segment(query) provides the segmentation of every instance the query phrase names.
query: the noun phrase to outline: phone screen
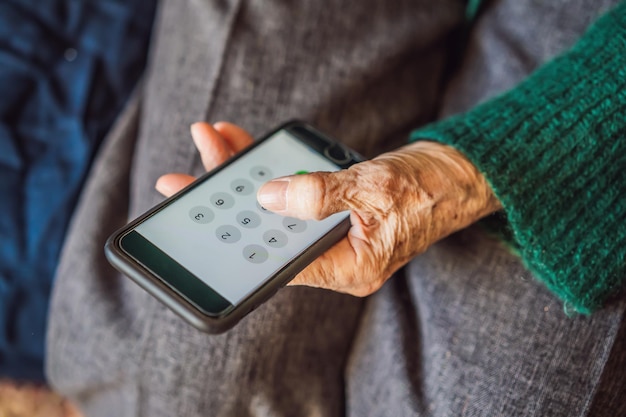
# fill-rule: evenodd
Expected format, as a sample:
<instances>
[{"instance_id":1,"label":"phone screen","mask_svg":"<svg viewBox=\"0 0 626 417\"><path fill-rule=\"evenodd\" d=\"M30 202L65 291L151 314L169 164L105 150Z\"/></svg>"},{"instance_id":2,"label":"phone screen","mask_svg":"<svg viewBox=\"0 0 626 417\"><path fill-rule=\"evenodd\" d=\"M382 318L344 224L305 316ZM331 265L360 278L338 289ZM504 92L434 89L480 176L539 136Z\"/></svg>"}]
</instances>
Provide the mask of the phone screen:
<instances>
[{"instance_id":1,"label":"phone screen","mask_svg":"<svg viewBox=\"0 0 626 417\"><path fill-rule=\"evenodd\" d=\"M310 245L346 218L348 213L338 213L320 221L284 217L266 210L257 203L256 194L261 185L272 178L315 171L338 171L340 167L303 143L286 130L280 130L245 154L213 175L202 181L136 226L133 230L157 248L174 262L196 277L233 305L237 305Z\"/></svg>"}]
</instances>

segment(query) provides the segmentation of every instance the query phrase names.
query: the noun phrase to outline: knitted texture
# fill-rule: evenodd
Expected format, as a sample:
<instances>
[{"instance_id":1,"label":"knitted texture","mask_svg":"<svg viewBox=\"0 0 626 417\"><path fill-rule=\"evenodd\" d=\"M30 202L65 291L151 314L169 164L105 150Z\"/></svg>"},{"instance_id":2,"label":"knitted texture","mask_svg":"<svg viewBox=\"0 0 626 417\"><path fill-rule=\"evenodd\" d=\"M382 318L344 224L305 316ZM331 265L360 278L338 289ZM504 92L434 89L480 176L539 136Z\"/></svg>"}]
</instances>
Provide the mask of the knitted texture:
<instances>
[{"instance_id":1,"label":"knitted texture","mask_svg":"<svg viewBox=\"0 0 626 417\"><path fill-rule=\"evenodd\" d=\"M413 132L410 138L436 140L453 146L465 154L487 178L503 206L510 229L509 238L530 271L561 299L578 311L587 314L601 306L609 296L621 287L626 274L626 3L622 3L595 23L572 49L543 66L514 89L479 106L465 114L455 116Z\"/></svg>"}]
</instances>

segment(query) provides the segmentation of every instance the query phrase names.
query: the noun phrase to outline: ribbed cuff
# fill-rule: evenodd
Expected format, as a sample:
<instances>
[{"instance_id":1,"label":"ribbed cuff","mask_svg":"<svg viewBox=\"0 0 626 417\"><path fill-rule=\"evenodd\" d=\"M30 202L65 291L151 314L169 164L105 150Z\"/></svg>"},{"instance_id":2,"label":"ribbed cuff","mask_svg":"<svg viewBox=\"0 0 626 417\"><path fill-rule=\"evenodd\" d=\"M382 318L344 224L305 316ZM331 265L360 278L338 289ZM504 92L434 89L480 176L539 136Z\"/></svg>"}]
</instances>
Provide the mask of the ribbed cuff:
<instances>
[{"instance_id":1,"label":"ribbed cuff","mask_svg":"<svg viewBox=\"0 0 626 417\"><path fill-rule=\"evenodd\" d=\"M526 266L558 296L579 312L589 313L603 304L607 297L620 287L626 276L626 5L622 3L594 24L571 50L542 67L516 88L462 115L455 116L413 132L410 138L435 140L451 145L465 154L487 178L505 210L515 244Z\"/></svg>"}]
</instances>

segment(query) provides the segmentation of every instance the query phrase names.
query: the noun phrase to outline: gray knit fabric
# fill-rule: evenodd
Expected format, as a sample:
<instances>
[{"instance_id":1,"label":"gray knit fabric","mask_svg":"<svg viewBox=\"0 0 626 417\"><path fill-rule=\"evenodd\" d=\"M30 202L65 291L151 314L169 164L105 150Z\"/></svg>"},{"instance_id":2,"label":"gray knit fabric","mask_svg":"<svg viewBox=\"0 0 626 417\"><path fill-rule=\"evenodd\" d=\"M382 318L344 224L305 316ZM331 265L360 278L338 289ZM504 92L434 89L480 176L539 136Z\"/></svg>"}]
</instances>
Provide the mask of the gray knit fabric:
<instances>
[{"instance_id":1,"label":"gray knit fabric","mask_svg":"<svg viewBox=\"0 0 626 417\"><path fill-rule=\"evenodd\" d=\"M198 120L238 122L256 135L291 117L308 120L370 156L403 144L409 130L437 116L463 110L518 81L539 64L573 43L592 20L612 2L584 0L560 1L514 0L491 2L474 29L460 69L450 80L443 78L454 34L464 20L464 1L416 1L186 1L164 0L160 7L148 74L101 150L87 184L68 237L57 276L50 313L47 372L53 387L75 400L88 416L602 416L626 414L622 396L626 355L623 320L624 302L615 302L590 318L566 316L559 302L540 286L506 249L475 226L435 245L366 300L316 289L286 288L224 335L212 336L199 333L110 267L103 256L103 242L112 231L162 199L153 188L157 176L170 171L201 173L201 164L188 134L189 124Z\"/></svg>"}]
</instances>

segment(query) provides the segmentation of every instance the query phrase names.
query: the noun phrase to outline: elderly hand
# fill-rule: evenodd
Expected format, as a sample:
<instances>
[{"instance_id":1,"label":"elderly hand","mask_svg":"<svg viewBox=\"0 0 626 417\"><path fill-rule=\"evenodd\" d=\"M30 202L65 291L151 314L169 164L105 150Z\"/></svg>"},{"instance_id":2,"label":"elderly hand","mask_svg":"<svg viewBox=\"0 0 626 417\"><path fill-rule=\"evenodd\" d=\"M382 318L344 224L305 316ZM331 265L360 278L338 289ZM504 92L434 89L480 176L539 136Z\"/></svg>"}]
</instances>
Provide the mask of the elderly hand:
<instances>
[{"instance_id":1,"label":"elderly hand","mask_svg":"<svg viewBox=\"0 0 626 417\"><path fill-rule=\"evenodd\" d=\"M337 212L350 210L351 229L345 237L296 276L291 284L325 288L358 296L366 296L378 290L392 274L412 258L426 250L433 243L499 209L500 204L493 194L485 179L465 157L453 148L433 142L424 141L414 143L338 172L322 172L278 178L266 183L259 189L257 198L264 207L277 213L304 219L321 219ZM218 123L212 126L204 122L192 125L192 135L206 169L210 170L250 144L253 140L243 129L228 123ZM171 195L195 179L185 174L168 174L158 180L157 189L165 195Z\"/></svg>"}]
</instances>

